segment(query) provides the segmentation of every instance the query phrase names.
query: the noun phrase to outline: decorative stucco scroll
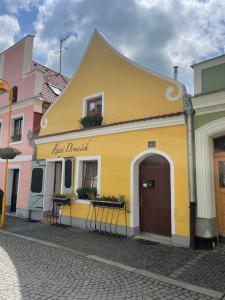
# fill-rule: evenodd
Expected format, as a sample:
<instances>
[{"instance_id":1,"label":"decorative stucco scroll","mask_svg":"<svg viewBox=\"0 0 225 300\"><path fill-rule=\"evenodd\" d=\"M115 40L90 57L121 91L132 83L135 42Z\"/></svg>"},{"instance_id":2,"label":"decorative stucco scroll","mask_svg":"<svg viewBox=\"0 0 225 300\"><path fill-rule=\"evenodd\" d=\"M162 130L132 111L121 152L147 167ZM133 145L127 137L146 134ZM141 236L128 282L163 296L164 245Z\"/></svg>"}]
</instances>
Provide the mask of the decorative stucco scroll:
<instances>
[{"instance_id":1,"label":"decorative stucco scroll","mask_svg":"<svg viewBox=\"0 0 225 300\"><path fill-rule=\"evenodd\" d=\"M45 115L44 115L41 120L41 128L43 129L47 128L48 122L48 121Z\"/></svg>"},{"instance_id":2,"label":"decorative stucco scroll","mask_svg":"<svg viewBox=\"0 0 225 300\"><path fill-rule=\"evenodd\" d=\"M184 90L182 86L183 85L177 84L176 83L177 90L178 88L178 93L177 95L173 95L175 88L175 86L173 85L169 86L166 90L165 94L168 101L176 101L180 99L184 94Z\"/></svg>"}]
</instances>

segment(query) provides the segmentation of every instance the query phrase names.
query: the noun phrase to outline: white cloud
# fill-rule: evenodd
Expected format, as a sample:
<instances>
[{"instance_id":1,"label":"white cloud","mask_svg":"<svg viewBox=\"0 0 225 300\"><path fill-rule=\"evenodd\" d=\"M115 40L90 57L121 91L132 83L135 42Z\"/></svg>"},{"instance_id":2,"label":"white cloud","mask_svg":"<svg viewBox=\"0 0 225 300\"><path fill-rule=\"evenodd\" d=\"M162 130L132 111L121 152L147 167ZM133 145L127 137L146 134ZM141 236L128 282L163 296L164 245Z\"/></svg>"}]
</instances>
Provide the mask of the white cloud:
<instances>
[{"instance_id":1,"label":"white cloud","mask_svg":"<svg viewBox=\"0 0 225 300\"><path fill-rule=\"evenodd\" d=\"M21 10L29 10L31 6L38 5L38 3L41 1L39 0L1 0L2 3L5 7L8 13L12 14L16 14Z\"/></svg>"},{"instance_id":2,"label":"white cloud","mask_svg":"<svg viewBox=\"0 0 225 300\"><path fill-rule=\"evenodd\" d=\"M47 57L47 64L58 69L58 58L54 51L58 49L58 38L61 33L78 33L78 38L72 38L67 42L69 50L63 54L64 72L71 74L77 66L91 33L95 27L100 30L115 47L132 59L160 73L172 76L172 67L178 64L180 71L179 77L191 90L192 82L192 72L190 65L195 61L219 55L224 51L225 39L225 0L116 0L112 1L90 0L46 0L39 7L39 12L35 23L35 27L37 39L35 45L36 54Z\"/></svg>"},{"instance_id":3,"label":"white cloud","mask_svg":"<svg viewBox=\"0 0 225 300\"><path fill-rule=\"evenodd\" d=\"M9 47L13 45L15 42L14 38L16 34L18 34L20 30L20 27L17 18L13 16L5 15L0 15L0 53L5 50Z\"/></svg>"}]
</instances>

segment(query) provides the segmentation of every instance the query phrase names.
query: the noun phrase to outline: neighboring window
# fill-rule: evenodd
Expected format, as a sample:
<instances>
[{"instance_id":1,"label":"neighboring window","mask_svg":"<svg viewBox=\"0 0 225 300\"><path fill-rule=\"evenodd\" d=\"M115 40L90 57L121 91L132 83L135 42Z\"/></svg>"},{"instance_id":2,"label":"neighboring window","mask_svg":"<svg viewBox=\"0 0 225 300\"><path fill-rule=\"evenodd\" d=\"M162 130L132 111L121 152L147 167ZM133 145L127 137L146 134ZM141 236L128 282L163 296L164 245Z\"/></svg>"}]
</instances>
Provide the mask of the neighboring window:
<instances>
[{"instance_id":1,"label":"neighboring window","mask_svg":"<svg viewBox=\"0 0 225 300\"><path fill-rule=\"evenodd\" d=\"M101 96L96 98L88 100L87 101L87 116L91 116L99 114L100 115L102 115L102 98Z\"/></svg>"},{"instance_id":2,"label":"neighboring window","mask_svg":"<svg viewBox=\"0 0 225 300\"><path fill-rule=\"evenodd\" d=\"M43 169L41 168L34 168L32 171L31 188L31 192L34 193L41 193L42 189L43 173Z\"/></svg>"},{"instance_id":3,"label":"neighboring window","mask_svg":"<svg viewBox=\"0 0 225 300\"><path fill-rule=\"evenodd\" d=\"M214 151L217 152L225 152L225 136L224 136L222 137L221 137L214 139Z\"/></svg>"},{"instance_id":4,"label":"neighboring window","mask_svg":"<svg viewBox=\"0 0 225 300\"><path fill-rule=\"evenodd\" d=\"M49 88L53 91L54 94L58 96L59 95L60 95L62 91L61 90L61 89L53 85L48 83Z\"/></svg>"},{"instance_id":5,"label":"neighboring window","mask_svg":"<svg viewBox=\"0 0 225 300\"><path fill-rule=\"evenodd\" d=\"M220 161L219 164L219 177L220 187L224 188L225 186L225 163L224 161Z\"/></svg>"},{"instance_id":6,"label":"neighboring window","mask_svg":"<svg viewBox=\"0 0 225 300\"><path fill-rule=\"evenodd\" d=\"M20 118L14 119L13 122L12 130L13 136L12 134L11 141L13 142L17 142L22 140L22 127L23 119L21 116Z\"/></svg>"},{"instance_id":7,"label":"neighboring window","mask_svg":"<svg viewBox=\"0 0 225 300\"><path fill-rule=\"evenodd\" d=\"M16 86L15 85L12 89L12 100L13 104L15 102L17 102L18 91L18 87Z\"/></svg>"},{"instance_id":8,"label":"neighboring window","mask_svg":"<svg viewBox=\"0 0 225 300\"><path fill-rule=\"evenodd\" d=\"M82 187L84 188L88 188L97 187L97 161L83 161L82 183Z\"/></svg>"},{"instance_id":9,"label":"neighboring window","mask_svg":"<svg viewBox=\"0 0 225 300\"><path fill-rule=\"evenodd\" d=\"M0 144L1 144L2 130L2 123L0 121Z\"/></svg>"}]
</instances>

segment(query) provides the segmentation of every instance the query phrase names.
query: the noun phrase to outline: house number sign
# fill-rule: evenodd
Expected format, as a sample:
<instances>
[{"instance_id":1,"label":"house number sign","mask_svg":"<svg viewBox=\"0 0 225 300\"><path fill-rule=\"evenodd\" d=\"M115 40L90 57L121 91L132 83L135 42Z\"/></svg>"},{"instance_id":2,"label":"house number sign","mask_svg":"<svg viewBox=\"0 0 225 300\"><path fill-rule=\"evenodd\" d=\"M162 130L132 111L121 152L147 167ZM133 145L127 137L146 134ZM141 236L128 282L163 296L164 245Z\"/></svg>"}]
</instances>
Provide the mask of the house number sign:
<instances>
[{"instance_id":1,"label":"house number sign","mask_svg":"<svg viewBox=\"0 0 225 300\"><path fill-rule=\"evenodd\" d=\"M148 146L149 148L154 147L156 147L156 141L148 141Z\"/></svg>"},{"instance_id":2,"label":"house number sign","mask_svg":"<svg viewBox=\"0 0 225 300\"><path fill-rule=\"evenodd\" d=\"M67 145L63 146L59 143L54 143L53 148L51 153L55 155L56 155L64 153L80 152L84 151L88 151L89 149L89 145L91 141L90 139L86 144L77 145L72 142L68 142Z\"/></svg>"}]
</instances>

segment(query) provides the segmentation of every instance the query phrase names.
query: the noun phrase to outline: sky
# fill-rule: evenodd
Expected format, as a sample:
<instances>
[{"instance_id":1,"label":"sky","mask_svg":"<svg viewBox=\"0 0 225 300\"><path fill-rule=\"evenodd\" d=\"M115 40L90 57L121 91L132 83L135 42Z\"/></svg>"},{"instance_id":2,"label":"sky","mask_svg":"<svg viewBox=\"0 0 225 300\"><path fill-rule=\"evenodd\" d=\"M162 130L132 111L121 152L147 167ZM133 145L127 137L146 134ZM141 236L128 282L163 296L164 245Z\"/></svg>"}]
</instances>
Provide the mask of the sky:
<instances>
[{"instance_id":1,"label":"sky","mask_svg":"<svg viewBox=\"0 0 225 300\"><path fill-rule=\"evenodd\" d=\"M132 60L159 73L173 78L173 66L179 65L179 81L185 84L189 93L193 93L193 71L190 66L194 63L224 54L225 44L225 0L0 0L0 53L28 34L35 35L33 59L58 71L59 67L59 56L56 52L59 48L59 37L68 37L64 45L66 49L63 53L62 73L70 77L75 71L84 52L90 38L95 28L103 34L118 51Z\"/></svg>"}]
</instances>

